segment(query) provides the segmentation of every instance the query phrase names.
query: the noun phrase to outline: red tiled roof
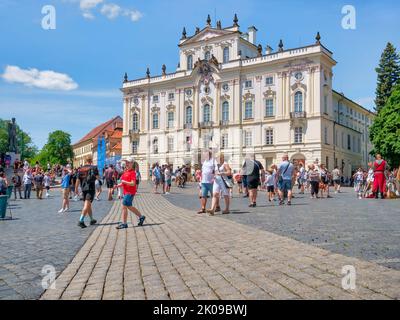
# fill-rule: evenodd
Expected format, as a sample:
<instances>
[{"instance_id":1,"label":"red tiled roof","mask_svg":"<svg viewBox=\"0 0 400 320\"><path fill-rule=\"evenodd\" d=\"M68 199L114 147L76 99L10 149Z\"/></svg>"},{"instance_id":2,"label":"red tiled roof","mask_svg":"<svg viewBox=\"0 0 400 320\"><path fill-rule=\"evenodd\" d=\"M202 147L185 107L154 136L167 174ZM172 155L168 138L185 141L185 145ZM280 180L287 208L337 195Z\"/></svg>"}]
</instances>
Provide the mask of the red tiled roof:
<instances>
[{"instance_id":1,"label":"red tiled roof","mask_svg":"<svg viewBox=\"0 0 400 320\"><path fill-rule=\"evenodd\" d=\"M121 139L122 137L122 131L120 130L116 130L112 133L111 138Z\"/></svg>"},{"instance_id":2,"label":"red tiled roof","mask_svg":"<svg viewBox=\"0 0 400 320\"><path fill-rule=\"evenodd\" d=\"M76 145L88 140L95 138L102 134L104 131L108 130L113 131L114 129L113 123L117 122L122 123L123 119L119 116L116 117L106 122L101 124L95 128L93 129L81 139L76 143L73 145Z\"/></svg>"},{"instance_id":3,"label":"red tiled roof","mask_svg":"<svg viewBox=\"0 0 400 320\"><path fill-rule=\"evenodd\" d=\"M114 150L122 150L122 143L120 142L116 144L112 149L112 150L116 149Z\"/></svg>"}]
</instances>

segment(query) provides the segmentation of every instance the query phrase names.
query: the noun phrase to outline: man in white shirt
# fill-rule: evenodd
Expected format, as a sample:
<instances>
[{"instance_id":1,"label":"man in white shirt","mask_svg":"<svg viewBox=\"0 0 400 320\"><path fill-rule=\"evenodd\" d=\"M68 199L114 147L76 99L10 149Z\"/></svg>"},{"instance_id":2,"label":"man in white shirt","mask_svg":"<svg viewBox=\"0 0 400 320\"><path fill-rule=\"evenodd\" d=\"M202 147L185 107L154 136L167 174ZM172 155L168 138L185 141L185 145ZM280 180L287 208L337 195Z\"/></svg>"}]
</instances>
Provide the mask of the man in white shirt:
<instances>
[{"instance_id":1,"label":"man in white shirt","mask_svg":"<svg viewBox=\"0 0 400 320\"><path fill-rule=\"evenodd\" d=\"M208 150L204 156L204 161L202 165L201 191L201 209L198 214L206 213L207 198L209 194L212 199L213 193L213 187L215 171L215 166L216 162L212 156L212 151Z\"/></svg>"}]
</instances>

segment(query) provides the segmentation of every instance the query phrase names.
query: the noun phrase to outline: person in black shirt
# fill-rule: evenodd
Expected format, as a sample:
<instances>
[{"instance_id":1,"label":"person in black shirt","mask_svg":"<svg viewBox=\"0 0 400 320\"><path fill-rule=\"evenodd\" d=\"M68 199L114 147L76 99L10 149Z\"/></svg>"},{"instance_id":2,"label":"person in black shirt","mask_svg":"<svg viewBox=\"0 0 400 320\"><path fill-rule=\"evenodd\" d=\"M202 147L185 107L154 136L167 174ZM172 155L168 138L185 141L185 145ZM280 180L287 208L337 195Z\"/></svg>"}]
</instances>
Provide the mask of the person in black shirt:
<instances>
[{"instance_id":1,"label":"person in black shirt","mask_svg":"<svg viewBox=\"0 0 400 320\"><path fill-rule=\"evenodd\" d=\"M96 179L99 179L99 173L97 167L92 166L92 162L91 158L86 160L86 165L79 169L78 179L79 179L81 185L84 203L84 205L81 216L79 221L78 226L82 228L86 228L87 227L84 222L85 217L87 214L90 218L90 225L94 225L98 222L93 218L92 209L92 203L95 198L96 189L95 184Z\"/></svg>"},{"instance_id":2,"label":"person in black shirt","mask_svg":"<svg viewBox=\"0 0 400 320\"><path fill-rule=\"evenodd\" d=\"M246 159L244 163L242 168L243 172L247 177L247 182L249 193L249 199L250 203L249 207L256 207L257 193L258 187L264 182L265 178L265 171L262 165L259 161L254 159L255 158L253 155L253 159Z\"/></svg>"}]
</instances>

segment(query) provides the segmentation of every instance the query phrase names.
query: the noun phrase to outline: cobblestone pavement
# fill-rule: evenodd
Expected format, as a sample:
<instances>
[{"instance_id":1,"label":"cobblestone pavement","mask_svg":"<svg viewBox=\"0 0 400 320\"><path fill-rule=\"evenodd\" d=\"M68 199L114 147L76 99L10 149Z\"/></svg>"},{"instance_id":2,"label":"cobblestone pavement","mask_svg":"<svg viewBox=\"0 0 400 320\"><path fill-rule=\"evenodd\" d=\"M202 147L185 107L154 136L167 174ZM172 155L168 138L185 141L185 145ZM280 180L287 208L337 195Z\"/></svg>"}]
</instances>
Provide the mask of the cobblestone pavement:
<instances>
[{"instance_id":1,"label":"cobblestone pavement","mask_svg":"<svg viewBox=\"0 0 400 320\"><path fill-rule=\"evenodd\" d=\"M236 190L232 204L232 215L223 216L223 218L287 237L341 254L380 264L380 265L400 270L400 200L382 200L368 199L358 200L355 195L354 190L350 188L343 188L343 193L336 195L332 193L333 199L326 199L310 200L309 194L303 195L296 194L292 207L285 206L280 207L277 202L269 203L266 198L265 191L259 194L257 208L248 208L248 200L238 196ZM173 194L164 197L177 206L191 210L198 210L199 206L198 191L197 186L192 185L184 189L173 188ZM211 206L210 200L207 206Z\"/></svg>"},{"instance_id":2,"label":"cobblestone pavement","mask_svg":"<svg viewBox=\"0 0 400 320\"><path fill-rule=\"evenodd\" d=\"M52 265L58 274L67 266L95 228L91 227L84 230L78 228L77 224L83 204L82 202L71 202L71 211L65 215L57 213L61 206L61 195L59 189L53 189L51 199L37 200L33 192L30 200L11 200L12 213L15 220L0 221L0 234L1 238L0 251L0 299L38 299L43 292L41 282L43 277L42 268L46 265ZM113 204L106 201L94 202L94 216L100 220L104 218Z\"/></svg>"},{"instance_id":3,"label":"cobblestone pavement","mask_svg":"<svg viewBox=\"0 0 400 320\"><path fill-rule=\"evenodd\" d=\"M394 270L372 263L330 252L326 250L266 231L215 216L197 215L193 211L175 206L160 195L153 195L146 190L135 198L136 206L147 216L146 226L117 231L114 224L120 220L120 203L115 203L110 213L93 233L74 259L56 280L56 289L47 290L41 298L46 300L61 299L171 299L175 300L198 299L387 299L400 299L400 271ZM356 268L356 290L346 292L342 287L342 267L349 264Z\"/></svg>"}]
</instances>

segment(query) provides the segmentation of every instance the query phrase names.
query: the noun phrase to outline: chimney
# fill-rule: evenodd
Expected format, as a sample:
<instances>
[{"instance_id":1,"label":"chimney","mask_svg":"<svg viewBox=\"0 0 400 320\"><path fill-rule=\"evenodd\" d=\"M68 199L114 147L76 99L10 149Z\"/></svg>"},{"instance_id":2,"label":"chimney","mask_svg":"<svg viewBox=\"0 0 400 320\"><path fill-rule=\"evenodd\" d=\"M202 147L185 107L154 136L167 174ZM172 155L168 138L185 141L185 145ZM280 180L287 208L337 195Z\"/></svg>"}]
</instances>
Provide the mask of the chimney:
<instances>
[{"instance_id":1,"label":"chimney","mask_svg":"<svg viewBox=\"0 0 400 320\"><path fill-rule=\"evenodd\" d=\"M249 39L247 40L253 44L256 44L256 35L257 31L258 31L256 27L252 26L248 28Z\"/></svg>"},{"instance_id":2,"label":"chimney","mask_svg":"<svg viewBox=\"0 0 400 320\"><path fill-rule=\"evenodd\" d=\"M266 54L268 55L272 53L273 49L268 45L266 47Z\"/></svg>"}]
</instances>

